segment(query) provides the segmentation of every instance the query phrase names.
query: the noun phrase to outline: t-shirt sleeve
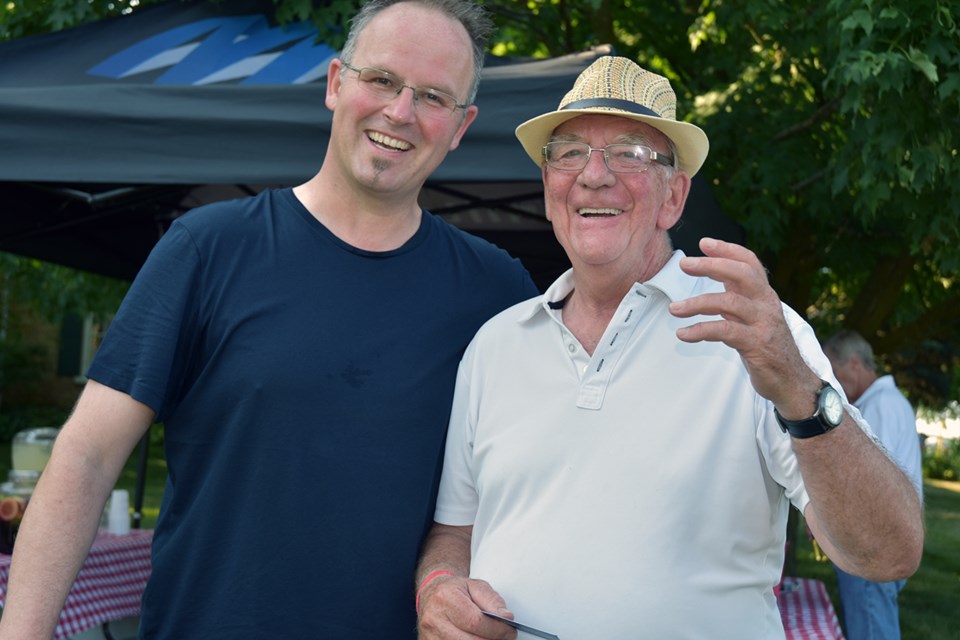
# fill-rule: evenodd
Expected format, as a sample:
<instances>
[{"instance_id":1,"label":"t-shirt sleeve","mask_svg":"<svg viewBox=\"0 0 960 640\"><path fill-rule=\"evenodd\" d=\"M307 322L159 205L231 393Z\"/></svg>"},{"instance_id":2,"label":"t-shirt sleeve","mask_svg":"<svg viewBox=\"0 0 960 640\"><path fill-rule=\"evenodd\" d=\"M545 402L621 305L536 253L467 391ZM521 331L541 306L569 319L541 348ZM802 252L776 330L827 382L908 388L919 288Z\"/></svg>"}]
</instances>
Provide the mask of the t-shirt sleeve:
<instances>
[{"instance_id":1,"label":"t-shirt sleeve","mask_svg":"<svg viewBox=\"0 0 960 640\"><path fill-rule=\"evenodd\" d=\"M477 417L477 404L473 398L470 372L475 348L471 345L460 363L448 429L443 468L434 520L442 524L456 526L466 526L474 523L479 503L473 468L473 446Z\"/></svg>"},{"instance_id":2,"label":"t-shirt sleeve","mask_svg":"<svg viewBox=\"0 0 960 640\"><path fill-rule=\"evenodd\" d=\"M197 334L200 257L193 239L185 226L176 221L154 248L121 304L87 373L89 378L125 393L152 408L158 414L157 421L162 421L180 389L170 387L183 378L179 373L188 365Z\"/></svg>"}]
</instances>

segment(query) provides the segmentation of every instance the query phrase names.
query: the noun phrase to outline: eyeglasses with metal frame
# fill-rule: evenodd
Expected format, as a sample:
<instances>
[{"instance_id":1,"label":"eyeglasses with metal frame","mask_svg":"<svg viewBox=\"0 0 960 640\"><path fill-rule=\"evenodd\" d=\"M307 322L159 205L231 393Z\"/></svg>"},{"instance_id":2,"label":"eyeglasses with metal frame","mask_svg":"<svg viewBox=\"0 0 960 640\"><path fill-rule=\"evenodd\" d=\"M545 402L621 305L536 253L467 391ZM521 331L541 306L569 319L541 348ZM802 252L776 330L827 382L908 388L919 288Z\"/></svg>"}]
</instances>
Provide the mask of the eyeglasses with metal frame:
<instances>
[{"instance_id":1,"label":"eyeglasses with metal frame","mask_svg":"<svg viewBox=\"0 0 960 640\"><path fill-rule=\"evenodd\" d=\"M412 92L414 100L414 106L418 113L435 118L448 118L459 109L465 109L468 105L459 103L455 97L445 92L429 87L415 87L404 83L396 76L384 70L369 67L357 68L343 61L343 67L357 73L360 86L370 94L388 101L399 95L404 88L409 88Z\"/></svg>"},{"instance_id":2,"label":"eyeglasses with metal frame","mask_svg":"<svg viewBox=\"0 0 960 640\"><path fill-rule=\"evenodd\" d=\"M542 147L542 154L547 164L551 168L563 171L581 171L586 167L593 151L601 151L607 168L613 173L643 173L653 162L670 167L674 167L674 157L659 153L644 144L611 144L601 148L592 148L587 143L568 141L551 141Z\"/></svg>"}]
</instances>

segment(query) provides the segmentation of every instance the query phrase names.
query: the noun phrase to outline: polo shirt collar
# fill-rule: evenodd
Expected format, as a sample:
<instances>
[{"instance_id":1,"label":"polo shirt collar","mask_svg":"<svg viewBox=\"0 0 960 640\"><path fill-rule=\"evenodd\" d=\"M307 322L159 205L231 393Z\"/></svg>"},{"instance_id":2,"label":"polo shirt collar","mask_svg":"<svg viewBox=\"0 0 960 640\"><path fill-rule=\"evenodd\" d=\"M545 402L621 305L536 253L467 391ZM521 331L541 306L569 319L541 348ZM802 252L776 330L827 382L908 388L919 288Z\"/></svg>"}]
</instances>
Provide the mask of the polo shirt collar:
<instances>
[{"instance_id":1,"label":"polo shirt collar","mask_svg":"<svg viewBox=\"0 0 960 640\"><path fill-rule=\"evenodd\" d=\"M679 262L686 255L680 250L675 250L668 261L661 270L645 283L636 283L634 288L653 289L659 291L671 301L683 300L692 296L697 280L680 270ZM558 306L574 289L573 269L567 269L546 291L543 295L528 302L529 307L520 314L519 322L525 322L533 318L542 311L548 314L554 314Z\"/></svg>"}]
</instances>

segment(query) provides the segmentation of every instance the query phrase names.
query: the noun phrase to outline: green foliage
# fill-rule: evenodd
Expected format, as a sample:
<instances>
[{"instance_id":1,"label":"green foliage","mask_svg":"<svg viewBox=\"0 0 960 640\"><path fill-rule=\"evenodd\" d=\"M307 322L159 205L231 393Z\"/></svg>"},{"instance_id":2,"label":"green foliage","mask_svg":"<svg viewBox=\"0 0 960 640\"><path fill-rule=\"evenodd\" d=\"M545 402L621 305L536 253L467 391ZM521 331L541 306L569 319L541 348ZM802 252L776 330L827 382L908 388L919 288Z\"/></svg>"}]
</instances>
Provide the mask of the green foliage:
<instances>
[{"instance_id":1,"label":"green foliage","mask_svg":"<svg viewBox=\"0 0 960 640\"><path fill-rule=\"evenodd\" d=\"M49 345L28 336L31 324L40 318L56 326L68 312L82 316L91 315L102 321L115 311L128 287L129 283L52 264L0 252L0 404L8 387L14 383L20 386L37 384L50 373ZM0 418L4 419L14 408L1 403Z\"/></svg>"},{"instance_id":2,"label":"green foliage","mask_svg":"<svg viewBox=\"0 0 960 640\"><path fill-rule=\"evenodd\" d=\"M81 316L91 314L102 318L114 312L129 286L128 282L33 259L0 252L0 291L11 300L25 302L43 318L53 323L58 323L67 311Z\"/></svg>"},{"instance_id":3,"label":"green foliage","mask_svg":"<svg viewBox=\"0 0 960 640\"><path fill-rule=\"evenodd\" d=\"M943 445L936 445L926 448L922 453L922 465L924 478L956 481L960 479L960 440L946 441Z\"/></svg>"},{"instance_id":4,"label":"green foliage","mask_svg":"<svg viewBox=\"0 0 960 640\"><path fill-rule=\"evenodd\" d=\"M67 418L68 412L63 410L49 407L5 407L0 414L0 443L10 443L17 432L27 429L46 426L59 428ZM0 480L6 480L6 473L4 472Z\"/></svg>"},{"instance_id":5,"label":"green foliage","mask_svg":"<svg viewBox=\"0 0 960 640\"><path fill-rule=\"evenodd\" d=\"M335 49L339 50L343 45L346 38L350 20L362 4L362 0L327 0L322 7L316 7L312 0L274 0L276 7L276 18L282 24L306 21L316 23L318 30L318 40L328 44Z\"/></svg>"},{"instance_id":6,"label":"green foliage","mask_svg":"<svg viewBox=\"0 0 960 640\"><path fill-rule=\"evenodd\" d=\"M59 30L116 15L127 14L139 7L154 3L161 0L5 0L0 3L0 41Z\"/></svg>"},{"instance_id":7,"label":"green foliage","mask_svg":"<svg viewBox=\"0 0 960 640\"><path fill-rule=\"evenodd\" d=\"M0 342L0 398L2 398L2 391L6 389L9 383L28 384L41 380L45 372L45 366L47 355L47 349L42 345L9 340Z\"/></svg>"}]
</instances>

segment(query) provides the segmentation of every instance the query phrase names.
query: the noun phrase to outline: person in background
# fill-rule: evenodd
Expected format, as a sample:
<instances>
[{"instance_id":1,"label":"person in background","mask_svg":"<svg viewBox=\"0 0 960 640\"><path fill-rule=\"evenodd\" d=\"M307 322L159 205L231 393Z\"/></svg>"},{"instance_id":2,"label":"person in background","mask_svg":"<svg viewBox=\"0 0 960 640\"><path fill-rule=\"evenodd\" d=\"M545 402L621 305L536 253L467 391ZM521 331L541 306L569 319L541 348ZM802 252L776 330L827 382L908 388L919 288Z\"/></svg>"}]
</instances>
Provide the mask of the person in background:
<instances>
[{"instance_id":1,"label":"person in background","mask_svg":"<svg viewBox=\"0 0 960 640\"><path fill-rule=\"evenodd\" d=\"M542 295L504 311L483 326L467 350L459 370L435 519L416 575L421 638L510 638L515 629L482 613L488 611L564 638L784 638L784 631L772 587L780 580L789 504L801 510L831 556L848 571L881 580L901 579L916 570L924 543L920 503L907 478L875 444L855 409L845 405L811 327L777 298L757 257L744 247L708 238L699 243L705 257L692 258L672 249L668 231L680 218L693 176L707 158L708 140L701 128L675 119L675 95L668 81L622 57L602 57L582 73L557 110L520 124L515 134L542 171L547 215L573 266Z\"/></svg>"},{"instance_id":2,"label":"person in background","mask_svg":"<svg viewBox=\"0 0 960 640\"><path fill-rule=\"evenodd\" d=\"M140 638L224 640L414 638L416 622L411 582L422 540L430 527L458 361L477 328L493 314L538 292L523 266L504 252L445 223L417 205L420 188L477 117L474 102L491 21L476 3L463 0L374 0L356 14L343 53L329 64L326 106L334 112L329 146L318 173L305 184L194 210L178 219L158 244L130 289L88 373L89 380L61 433L28 509L17 541L0 630L2 640L49 639L64 599L95 535L104 503L133 447L154 421L163 421L168 478L153 543L153 571L143 599Z\"/></svg>"},{"instance_id":3,"label":"person in background","mask_svg":"<svg viewBox=\"0 0 960 640\"><path fill-rule=\"evenodd\" d=\"M893 375L878 375L872 347L858 332L844 329L830 337L823 343L823 348L847 397L860 411L887 452L910 479L921 499L923 494L920 446L914 409L896 386ZM901 637L898 612L898 595L904 586L906 580L876 581L852 575L839 566L835 565L845 630L848 640L897 640Z\"/></svg>"}]
</instances>

